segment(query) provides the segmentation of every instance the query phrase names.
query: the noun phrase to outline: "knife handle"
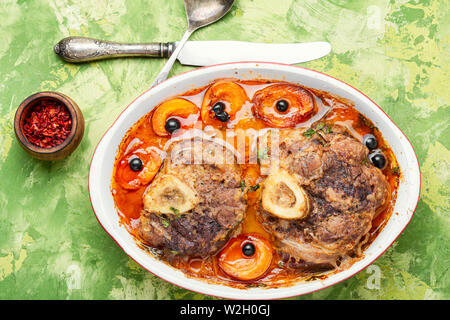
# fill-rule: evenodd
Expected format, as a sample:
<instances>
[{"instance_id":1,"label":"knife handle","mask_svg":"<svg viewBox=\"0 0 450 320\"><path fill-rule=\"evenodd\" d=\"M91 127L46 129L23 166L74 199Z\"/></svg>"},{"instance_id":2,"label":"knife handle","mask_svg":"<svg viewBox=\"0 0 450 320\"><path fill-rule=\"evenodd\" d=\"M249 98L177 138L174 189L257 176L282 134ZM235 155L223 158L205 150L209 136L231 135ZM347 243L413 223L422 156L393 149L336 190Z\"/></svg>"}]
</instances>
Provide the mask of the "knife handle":
<instances>
[{"instance_id":1,"label":"knife handle","mask_svg":"<svg viewBox=\"0 0 450 320\"><path fill-rule=\"evenodd\" d=\"M134 57L138 56L157 57L162 57L166 58L171 55L175 48L175 43L171 42L165 43L146 43L136 44L111 42L85 37L68 37L63 39L54 46L54 51L67 62L84 62L117 57Z\"/></svg>"}]
</instances>

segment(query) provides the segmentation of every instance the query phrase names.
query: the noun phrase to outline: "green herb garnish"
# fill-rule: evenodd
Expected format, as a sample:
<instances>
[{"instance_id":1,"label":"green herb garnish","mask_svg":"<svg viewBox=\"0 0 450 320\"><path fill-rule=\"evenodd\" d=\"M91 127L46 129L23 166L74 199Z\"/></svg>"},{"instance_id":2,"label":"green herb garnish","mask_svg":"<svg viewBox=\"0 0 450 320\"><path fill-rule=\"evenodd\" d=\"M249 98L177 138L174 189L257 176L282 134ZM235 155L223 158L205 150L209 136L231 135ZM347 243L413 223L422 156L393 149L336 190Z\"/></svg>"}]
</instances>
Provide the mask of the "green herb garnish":
<instances>
[{"instance_id":1,"label":"green herb garnish","mask_svg":"<svg viewBox=\"0 0 450 320\"><path fill-rule=\"evenodd\" d=\"M306 138L310 138L317 132L314 129L310 128L308 129L304 132L303 131L303 136L308 137Z\"/></svg>"},{"instance_id":2,"label":"green herb garnish","mask_svg":"<svg viewBox=\"0 0 450 320\"><path fill-rule=\"evenodd\" d=\"M260 186L258 183L257 185L251 186L250 186L249 190L253 192L254 191L258 190L260 187Z\"/></svg>"},{"instance_id":3,"label":"green herb garnish","mask_svg":"<svg viewBox=\"0 0 450 320\"><path fill-rule=\"evenodd\" d=\"M160 217L161 222L165 228L168 228L170 225L170 221L167 219L161 216Z\"/></svg>"},{"instance_id":4,"label":"green herb garnish","mask_svg":"<svg viewBox=\"0 0 450 320\"><path fill-rule=\"evenodd\" d=\"M246 186L245 181L246 180L242 180L241 179L240 184L241 191L244 191Z\"/></svg>"},{"instance_id":5,"label":"green herb garnish","mask_svg":"<svg viewBox=\"0 0 450 320\"><path fill-rule=\"evenodd\" d=\"M372 129L376 128L370 120L369 120L361 114L358 114L359 119L362 123L364 125L370 128L371 129Z\"/></svg>"},{"instance_id":6,"label":"green herb garnish","mask_svg":"<svg viewBox=\"0 0 450 320\"><path fill-rule=\"evenodd\" d=\"M278 267L281 268L285 267L284 266L284 262L282 261L281 261L278 263Z\"/></svg>"},{"instance_id":7,"label":"green herb garnish","mask_svg":"<svg viewBox=\"0 0 450 320\"><path fill-rule=\"evenodd\" d=\"M367 156L366 155L365 160L364 158L361 162L361 164L365 165L369 163L369 160Z\"/></svg>"},{"instance_id":8,"label":"green herb garnish","mask_svg":"<svg viewBox=\"0 0 450 320\"><path fill-rule=\"evenodd\" d=\"M179 210L173 207L170 207L170 210L175 214L177 218L181 218L179 217L181 216Z\"/></svg>"},{"instance_id":9,"label":"green herb garnish","mask_svg":"<svg viewBox=\"0 0 450 320\"><path fill-rule=\"evenodd\" d=\"M391 171L393 175L397 175L399 172L399 167L397 166L392 168L391 167Z\"/></svg>"},{"instance_id":10,"label":"green herb garnish","mask_svg":"<svg viewBox=\"0 0 450 320\"><path fill-rule=\"evenodd\" d=\"M258 163L262 160L267 159L268 157L267 148L266 147L258 149L257 156Z\"/></svg>"},{"instance_id":11,"label":"green herb garnish","mask_svg":"<svg viewBox=\"0 0 450 320\"><path fill-rule=\"evenodd\" d=\"M316 133L319 133L316 131L321 131L328 134L331 133L332 133L332 126L331 124L319 123L315 128Z\"/></svg>"},{"instance_id":12,"label":"green herb garnish","mask_svg":"<svg viewBox=\"0 0 450 320\"><path fill-rule=\"evenodd\" d=\"M324 132L324 130L321 130L324 128L325 124L323 123L319 123L316 127L317 130L311 129L313 128L308 128L304 133L303 131L303 136L310 138L315 134L317 134L318 139L321 144L325 147L329 146L326 139L318 132L320 131Z\"/></svg>"},{"instance_id":13,"label":"green herb garnish","mask_svg":"<svg viewBox=\"0 0 450 320\"><path fill-rule=\"evenodd\" d=\"M319 123L315 128L315 130L322 130L324 128L325 124L323 123Z\"/></svg>"}]
</instances>

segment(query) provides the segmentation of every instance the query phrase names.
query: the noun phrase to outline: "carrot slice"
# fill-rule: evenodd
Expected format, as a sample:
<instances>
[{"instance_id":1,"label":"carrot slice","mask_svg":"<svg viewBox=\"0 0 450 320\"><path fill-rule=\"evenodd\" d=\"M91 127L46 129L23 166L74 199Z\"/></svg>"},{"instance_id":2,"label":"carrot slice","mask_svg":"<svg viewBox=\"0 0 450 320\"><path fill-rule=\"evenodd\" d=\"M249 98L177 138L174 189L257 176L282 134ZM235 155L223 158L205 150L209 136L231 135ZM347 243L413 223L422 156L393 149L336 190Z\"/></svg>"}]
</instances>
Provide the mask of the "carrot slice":
<instances>
[{"instance_id":1,"label":"carrot slice","mask_svg":"<svg viewBox=\"0 0 450 320\"><path fill-rule=\"evenodd\" d=\"M155 149L151 147L140 146L123 156L119 162L115 175L117 183L124 188L130 190L134 190L149 184L151 182L161 166L161 156ZM128 163L135 158L139 158L143 164L141 171L133 171Z\"/></svg>"},{"instance_id":2,"label":"carrot slice","mask_svg":"<svg viewBox=\"0 0 450 320\"><path fill-rule=\"evenodd\" d=\"M309 118L312 114L315 108L314 99L310 92L298 86L287 84L276 84L267 87L256 92L253 98L253 111L255 115L271 126L281 128L293 127ZM282 112L277 110L276 105L279 100L285 100L288 104L288 109Z\"/></svg>"},{"instance_id":3,"label":"carrot slice","mask_svg":"<svg viewBox=\"0 0 450 320\"><path fill-rule=\"evenodd\" d=\"M201 115L202 121L207 125L220 126L222 127L227 125L217 119L215 114L212 110L213 106L218 102L223 102L225 106L225 112L227 112L232 122L235 118L237 113L241 109L245 102L249 100L245 91L241 86L233 82L217 82L207 89L201 107Z\"/></svg>"},{"instance_id":4,"label":"carrot slice","mask_svg":"<svg viewBox=\"0 0 450 320\"><path fill-rule=\"evenodd\" d=\"M251 233L249 234L243 234L231 239L223 250L218 254L218 262L221 269L227 274L237 279L246 281L256 279L262 277L270 267L273 256L273 250L269 241L257 233ZM246 256L243 252L243 247L250 242L255 248L253 256Z\"/></svg>"},{"instance_id":5,"label":"carrot slice","mask_svg":"<svg viewBox=\"0 0 450 320\"><path fill-rule=\"evenodd\" d=\"M164 102L158 106L154 113L152 117L152 126L155 133L160 136L167 136L171 134L165 129L166 121L170 118L175 118L181 122L181 128L187 128L192 127L199 117L199 108L193 103L185 99L181 98L175 98Z\"/></svg>"}]
</instances>

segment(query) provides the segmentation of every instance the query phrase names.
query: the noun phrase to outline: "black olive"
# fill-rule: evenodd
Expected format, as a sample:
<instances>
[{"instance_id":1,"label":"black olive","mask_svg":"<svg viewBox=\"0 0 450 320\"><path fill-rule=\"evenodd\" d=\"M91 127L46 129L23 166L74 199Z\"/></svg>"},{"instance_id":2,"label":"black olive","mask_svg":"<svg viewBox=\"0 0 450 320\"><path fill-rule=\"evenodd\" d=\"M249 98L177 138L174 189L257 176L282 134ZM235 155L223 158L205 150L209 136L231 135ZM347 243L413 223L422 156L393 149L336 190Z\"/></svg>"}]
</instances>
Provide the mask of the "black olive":
<instances>
[{"instance_id":1,"label":"black olive","mask_svg":"<svg viewBox=\"0 0 450 320\"><path fill-rule=\"evenodd\" d=\"M276 104L276 108L279 112L283 112L287 111L287 110L289 106L288 102L285 100L278 100Z\"/></svg>"},{"instance_id":2,"label":"black olive","mask_svg":"<svg viewBox=\"0 0 450 320\"><path fill-rule=\"evenodd\" d=\"M218 113L220 113L224 111L225 109L225 104L222 102L217 102L217 104L216 102L212 108L212 111L217 114Z\"/></svg>"},{"instance_id":3,"label":"black olive","mask_svg":"<svg viewBox=\"0 0 450 320\"><path fill-rule=\"evenodd\" d=\"M367 134L363 136L363 144L368 148L371 150L375 149L378 145L376 138L373 134Z\"/></svg>"},{"instance_id":4,"label":"black olive","mask_svg":"<svg viewBox=\"0 0 450 320\"><path fill-rule=\"evenodd\" d=\"M129 160L129 165L131 170L136 172L141 170L143 167L143 163L141 159L136 157L137 158L133 158L130 162Z\"/></svg>"},{"instance_id":5,"label":"black olive","mask_svg":"<svg viewBox=\"0 0 450 320\"><path fill-rule=\"evenodd\" d=\"M384 169L385 165L386 167L386 161L387 163L385 156L380 152L376 152L369 154L368 158L374 166L380 169Z\"/></svg>"},{"instance_id":6,"label":"black olive","mask_svg":"<svg viewBox=\"0 0 450 320\"><path fill-rule=\"evenodd\" d=\"M224 122L228 121L230 118L229 114L225 111L217 113L216 112L216 117L219 121Z\"/></svg>"},{"instance_id":7,"label":"black olive","mask_svg":"<svg viewBox=\"0 0 450 320\"><path fill-rule=\"evenodd\" d=\"M174 118L170 118L166 121L165 126L165 130L166 128L167 132L172 133L177 130L180 129L181 125L180 121Z\"/></svg>"},{"instance_id":8,"label":"black olive","mask_svg":"<svg viewBox=\"0 0 450 320\"><path fill-rule=\"evenodd\" d=\"M242 251L244 255L249 257L253 255L254 255L255 251L255 247L252 242L248 242L242 247Z\"/></svg>"}]
</instances>

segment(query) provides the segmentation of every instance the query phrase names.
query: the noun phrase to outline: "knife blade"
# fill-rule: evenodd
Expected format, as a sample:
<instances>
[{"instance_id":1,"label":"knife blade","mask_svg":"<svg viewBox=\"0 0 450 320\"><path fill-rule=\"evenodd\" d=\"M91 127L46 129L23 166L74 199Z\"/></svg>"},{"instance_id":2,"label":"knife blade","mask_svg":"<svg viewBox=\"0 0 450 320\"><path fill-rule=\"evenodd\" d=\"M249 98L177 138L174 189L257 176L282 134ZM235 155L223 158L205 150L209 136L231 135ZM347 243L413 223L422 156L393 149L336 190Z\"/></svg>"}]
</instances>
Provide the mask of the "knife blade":
<instances>
[{"instance_id":1,"label":"knife blade","mask_svg":"<svg viewBox=\"0 0 450 320\"><path fill-rule=\"evenodd\" d=\"M259 61L295 64L318 59L328 54L331 50L331 45L327 42L289 43L258 43L238 41L188 41L183 48L178 58L180 64L196 66L205 66L229 62L248 61ZM63 39L54 46L54 51L65 60L71 62L86 62L108 58L137 56L158 57L168 57L176 47L177 42L161 43L147 43L135 44L111 42L83 37L69 37Z\"/></svg>"},{"instance_id":2,"label":"knife blade","mask_svg":"<svg viewBox=\"0 0 450 320\"><path fill-rule=\"evenodd\" d=\"M313 60L320 58L330 53L331 49L331 45L327 42L291 43L257 43L238 41L191 41L186 43L178 57L179 62L184 65L199 66L205 66L224 63L243 61L257 61L272 62L290 64L295 64Z\"/></svg>"}]
</instances>

